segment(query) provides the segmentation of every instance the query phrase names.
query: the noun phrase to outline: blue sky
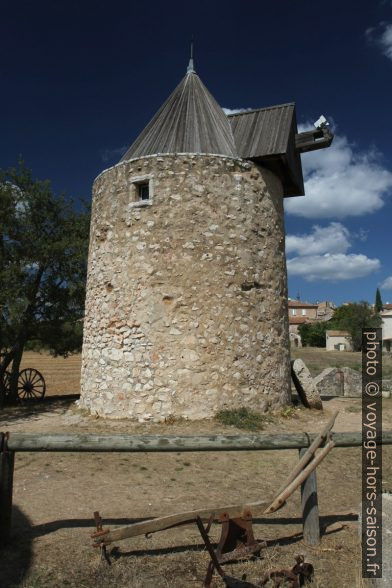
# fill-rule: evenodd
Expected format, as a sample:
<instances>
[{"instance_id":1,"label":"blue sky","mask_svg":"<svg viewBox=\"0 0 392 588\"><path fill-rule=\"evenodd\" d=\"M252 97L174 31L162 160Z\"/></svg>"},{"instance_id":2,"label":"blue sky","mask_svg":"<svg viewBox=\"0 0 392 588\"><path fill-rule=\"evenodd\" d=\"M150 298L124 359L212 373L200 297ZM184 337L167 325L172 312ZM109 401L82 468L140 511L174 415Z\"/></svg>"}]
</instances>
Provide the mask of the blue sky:
<instances>
[{"instance_id":1,"label":"blue sky","mask_svg":"<svg viewBox=\"0 0 392 588\"><path fill-rule=\"evenodd\" d=\"M310 301L328 299L336 302L366 300L373 302L376 286L381 286L383 301L392 302L391 234L392 230L392 149L391 141L392 65L392 0L313 2L309 0L270 2L249 0L245 3L224 1L175 2L69 1L65 3L20 1L3 3L0 25L0 122L0 168L15 164L21 154L36 176L51 179L55 189L78 197L90 198L92 180L105 168L115 164L185 73L191 34L195 35L195 64L199 75L220 104L227 108L254 108L296 101L298 122L304 130L323 114L333 123L336 136L332 148L303 156L307 196L286 200L286 218L289 295Z\"/></svg>"}]
</instances>

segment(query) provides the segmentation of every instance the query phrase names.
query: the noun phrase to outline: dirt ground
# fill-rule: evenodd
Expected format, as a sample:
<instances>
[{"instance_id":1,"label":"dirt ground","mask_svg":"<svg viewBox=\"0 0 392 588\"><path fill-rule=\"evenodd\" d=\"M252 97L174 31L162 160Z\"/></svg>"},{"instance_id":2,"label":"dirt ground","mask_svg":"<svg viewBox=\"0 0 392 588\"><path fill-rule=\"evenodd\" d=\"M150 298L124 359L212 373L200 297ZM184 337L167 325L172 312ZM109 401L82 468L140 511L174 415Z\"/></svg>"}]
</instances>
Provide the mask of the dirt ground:
<instances>
[{"instance_id":1,"label":"dirt ground","mask_svg":"<svg viewBox=\"0 0 392 588\"><path fill-rule=\"evenodd\" d=\"M209 559L196 527L182 527L120 542L113 550L111 567L101 562L89 536L94 531L93 512L99 509L106 527L114 528L136 520L198 508L263 500L272 497L298 459L297 450L284 451L155 454L103 453L17 453L15 466L13 528L11 540L0 554L0 587L29 588L82 587L183 588L201 587ZM257 582L267 570L293 567L295 555L303 554L316 570L312 586L320 588L348 588L362 586L361 580L357 517L360 500L361 453L359 448L334 448L317 470L319 505L322 524L331 523L318 548L310 548L302 542L299 490L290 498L286 506L269 519L257 518L254 522L255 537L268 545L255 560L225 566L228 573L240 579L245 572L249 581ZM72 394L78 391L78 377L80 366L76 357L58 361L46 357L45 375L48 382L48 398L35 405L8 408L0 413L1 431L155 434L236 434L245 432L213 421L193 422L176 422L169 424L140 424L127 421L110 421L86 416L76 408ZM288 418L278 415L266 422L264 432L318 432L334 409L340 410L334 431L360 431L360 399L334 399L324 402L323 412L296 408ZM386 490L392 490L392 448L386 445L383 449L383 483ZM383 425L385 430L392 430L392 400L384 398ZM25 358L29 366L44 370L34 353ZM219 526L214 524L210 534L214 541L218 540ZM213 588L223 585L215 576ZM71 391L69 398L55 396ZM338 514L352 512L353 516Z\"/></svg>"}]
</instances>

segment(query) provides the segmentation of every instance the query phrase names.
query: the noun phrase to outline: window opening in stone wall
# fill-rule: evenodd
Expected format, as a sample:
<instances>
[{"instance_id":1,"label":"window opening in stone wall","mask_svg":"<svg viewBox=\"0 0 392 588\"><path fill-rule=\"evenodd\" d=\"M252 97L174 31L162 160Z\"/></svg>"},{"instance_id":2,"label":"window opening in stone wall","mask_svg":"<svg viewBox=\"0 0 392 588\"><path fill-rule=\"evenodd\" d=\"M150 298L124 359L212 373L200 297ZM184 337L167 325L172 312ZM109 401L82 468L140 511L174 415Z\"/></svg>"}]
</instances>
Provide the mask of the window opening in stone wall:
<instances>
[{"instance_id":1,"label":"window opening in stone wall","mask_svg":"<svg viewBox=\"0 0 392 588\"><path fill-rule=\"evenodd\" d=\"M150 199L150 196L149 183L147 182L143 183L138 184L138 200L141 201L146 201Z\"/></svg>"}]
</instances>

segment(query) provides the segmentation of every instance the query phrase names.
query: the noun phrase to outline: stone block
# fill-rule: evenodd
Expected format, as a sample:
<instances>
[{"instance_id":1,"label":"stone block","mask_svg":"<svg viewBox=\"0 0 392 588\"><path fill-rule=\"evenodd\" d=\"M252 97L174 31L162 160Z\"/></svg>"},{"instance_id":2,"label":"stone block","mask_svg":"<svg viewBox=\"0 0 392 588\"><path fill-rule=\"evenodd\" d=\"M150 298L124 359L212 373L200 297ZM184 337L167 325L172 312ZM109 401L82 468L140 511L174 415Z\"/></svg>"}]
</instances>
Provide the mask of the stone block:
<instances>
[{"instance_id":1,"label":"stone block","mask_svg":"<svg viewBox=\"0 0 392 588\"><path fill-rule=\"evenodd\" d=\"M388 392L392 392L392 380L383 380L382 385L382 390Z\"/></svg>"},{"instance_id":2,"label":"stone block","mask_svg":"<svg viewBox=\"0 0 392 588\"><path fill-rule=\"evenodd\" d=\"M303 404L309 408L322 409L322 404L317 387L305 363L301 359L297 359L291 362L292 378L297 392L300 397Z\"/></svg>"},{"instance_id":3,"label":"stone block","mask_svg":"<svg viewBox=\"0 0 392 588\"><path fill-rule=\"evenodd\" d=\"M342 370L344 377L344 397L362 397L362 375L360 372L356 371L348 367L344 367L340 369Z\"/></svg>"},{"instance_id":4,"label":"stone block","mask_svg":"<svg viewBox=\"0 0 392 588\"><path fill-rule=\"evenodd\" d=\"M325 368L319 375L314 378L314 382L319 392L320 396L334 397L335 396L344 396L344 374L341 369L337 368Z\"/></svg>"}]
</instances>

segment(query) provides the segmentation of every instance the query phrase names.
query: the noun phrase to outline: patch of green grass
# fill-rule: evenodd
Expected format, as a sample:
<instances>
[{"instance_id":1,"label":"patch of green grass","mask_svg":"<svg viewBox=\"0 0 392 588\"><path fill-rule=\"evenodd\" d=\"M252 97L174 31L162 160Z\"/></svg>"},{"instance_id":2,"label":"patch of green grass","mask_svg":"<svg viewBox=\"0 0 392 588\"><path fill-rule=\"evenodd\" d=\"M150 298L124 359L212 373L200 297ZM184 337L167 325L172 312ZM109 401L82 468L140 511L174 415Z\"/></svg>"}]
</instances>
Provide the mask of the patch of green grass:
<instances>
[{"instance_id":1,"label":"patch of green grass","mask_svg":"<svg viewBox=\"0 0 392 588\"><path fill-rule=\"evenodd\" d=\"M226 410L222 410L217 413L215 417L219 422L225 425L235 426L236 428L254 431L263 430L263 425L266 419L259 413L250 410L244 407L238 409Z\"/></svg>"},{"instance_id":2,"label":"patch of green grass","mask_svg":"<svg viewBox=\"0 0 392 588\"><path fill-rule=\"evenodd\" d=\"M281 409L280 414L280 416L287 419L295 417L297 413L298 409L298 408L292 405L290 405Z\"/></svg>"},{"instance_id":3,"label":"patch of green grass","mask_svg":"<svg viewBox=\"0 0 392 588\"><path fill-rule=\"evenodd\" d=\"M353 405L346 408L346 412L355 413L357 413L361 411L362 410L361 406Z\"/></svg>"}]
</instances>

